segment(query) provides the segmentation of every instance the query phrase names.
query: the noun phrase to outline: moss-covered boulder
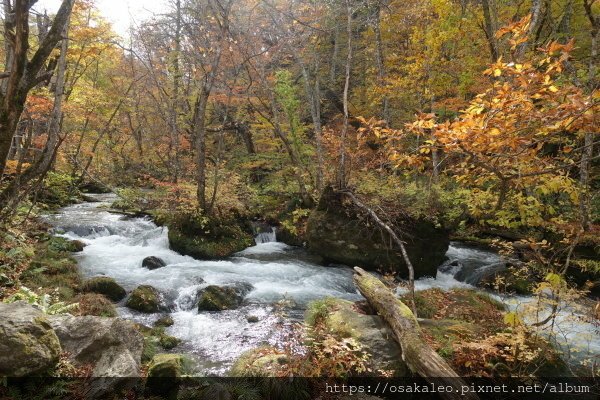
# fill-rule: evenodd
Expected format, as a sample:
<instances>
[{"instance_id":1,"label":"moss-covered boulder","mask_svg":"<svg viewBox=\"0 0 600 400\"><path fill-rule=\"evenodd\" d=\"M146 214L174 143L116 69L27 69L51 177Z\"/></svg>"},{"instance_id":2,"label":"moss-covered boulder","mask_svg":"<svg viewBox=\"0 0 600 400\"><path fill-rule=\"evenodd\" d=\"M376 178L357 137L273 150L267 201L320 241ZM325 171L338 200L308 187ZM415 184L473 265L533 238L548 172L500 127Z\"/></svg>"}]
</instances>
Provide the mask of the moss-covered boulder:
<instances>
[{"instance_id":1,"label":"moss-covered boulder","mask_svg":"<svg viewBox=\"0 0 600 400\"><path fill-rule=\"evenodd\" d=\"M74 253L83 251L83 250L86 245L82 242L78 240L70 240L63 237L53 237L49 240L48 245L49 249L60 252L61 251L68 252L72 252Z\"/></svg>"},{"instance_id":2,"label":"moss-covered boulder","mask_svg":"<svg viewBox=\"0 0 600 400\"><path fill-rule=\"evenodd\" d=\"M403 258L398 249L390 247L391 240L388 234L361 215L363 215L346 196L335 191L331 188L327 188L321 197L318 207L311 212L307 225L306 238L309 251L319 255L329 262L361 267L368 270L383 270L394 271L406 277L408 272ZM415 271L415 277L436 276L437 268L445 261L449 243L449 233L424 219L416 219L405 216L393 222L396 231L405 233L403 238L407 252Z\"/></svg>"},{"instance_id":3,"label":"moss-covered boulder","mask_svg":"<svg viewBox=\"0 0 600 400\"><path fill-rule=\"evenodd\" d=\"M318 325L323 328L330 334L339 339L352 338L361 346L361 350L369 354L368 367L373 371L387 371L396 376L408 376L409 370L402 360L402 353L400 348L393 338L393 333L386 323L378 315L368 315L356 303L340 299L329 298L312 302L307 310L305 318L308 325L314 327Z\"/></svg>"},{"instance_id":4,"label":"moss-covered boulder","mask_svg":"<svg viewBox=\"0 0 600 400\"><path fill-rule=\"evenodd\" d=\"M147 313L154 313L160 311L161 307L161 296L157 289L149 285L142 285L133 290L126 303L127 307L140 312Z\"/></svg>"},{"instance_id":5,"label":"moss-covered boulder","mask_svg":"<svg viewBox=\"0 0 600 400\"><path fill-rule=\"evenodd\" d=\"M11 377L20 377L42 373L50 369L58 362L61 351L61 346L58 338L44 314L40 311L27 303L21 301L10 304L0 303L0 376Z\"/></svg>"},{"instance_id":6,"label":"moss-covered boulder","mask_svg":"<svg viewBox=\"0 0 600 400\"><path fill-rule=\"evenodd\" d=\"M210 219L184 215L175 217L167 223L169 230L168 236L171 249L179 253L199 259L222 259L253 245L254 241L251 232L243 221Z\"/></svg>"},{"instance_id":7,"label":"moss-covered boulder","mask_svg":"<svg viewBox=\"0 0 600 400\"><path fill-rule=\"evenodd\" d=\"M154 326L157 327L169 327L173 325L174 324L174 320L173 319L170 315L166 314L162 316L159 319L154 322Z\"/></svg>"},{"instance_id":8,"label":"moss-covered boulder","mask_svg":"<svg viewBox=\"0 0 600 400\"><path fill-rule=\"evenodd\" d=\"M89 279L83 283L82 290L88 293L95 293L103 295L114 302L118 302L126 297L126 293L125 289L118 284L113 278L107 277L101 276L103 277L96 277Z\"/></svg>"},{"instance_id":9,"label":"moss-covered boulder","mask_svg":"<svg viewBox=\"0 0 600 400\"><path fill-rule=\"evenodd\" d=\"M118 315L114 304L107 298L103 295L95 293L84 293L75 297L73 301L79 305L78 310L78 315L85 316L114 317Z\"/></svg>"},{"instance_id":10,"label":"moss-covered boulder","mask_svg":"<svg viewBox=\"0 0 600 400\"><path fill-rule=\"evenodd\" d=\"M230 369L228 375L232 377L266 377L279 376L278 371L289 363L287 355L282 351L273 347L267 346L257 348L247 351L238 358Z\"/></svg>"},{"instance_id":11,"label":"moss-covered boulder","mask_svg":"<svg viewBox=\"0 0 600 400\"><path fill-rule=\"evenodd\" d=\"M235 309L241 305L243 301L243 296L249 291L248 286L227 286L223 287L212 285L203 289L199 294L198 311L219 311Z\"/></svg>"},{"instance_id":12,"label":"moss-covered boulder","mask_svg":"<svg viewBox=\"0 0 600 400\"><path fill-rule=\"evenodd\" d=\"M153 393L156 394L166 395L176 388L181 378L184 374L184 367L185 361L184 356L177 354L157 354L152 359L148 368L148 378L145 386Z\"/></svg>"}]
</instances>

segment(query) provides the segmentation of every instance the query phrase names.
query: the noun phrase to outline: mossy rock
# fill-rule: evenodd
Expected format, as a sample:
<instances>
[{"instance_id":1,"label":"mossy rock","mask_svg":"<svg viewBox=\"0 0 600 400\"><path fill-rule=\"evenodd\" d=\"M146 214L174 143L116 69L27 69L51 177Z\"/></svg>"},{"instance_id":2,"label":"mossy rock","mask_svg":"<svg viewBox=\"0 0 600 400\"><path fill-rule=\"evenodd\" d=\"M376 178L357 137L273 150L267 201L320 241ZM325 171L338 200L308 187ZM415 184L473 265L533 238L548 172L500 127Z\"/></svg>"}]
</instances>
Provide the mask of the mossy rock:
<instances>
[{"instance_id":1,"label":"mossy rock","mask_svg":"<svg viewBox=\"0 0 600 400\"><path fill-rule=\"evenodd\" d=\"M232 377L263 377L278 376L277 371L289 362L287 355L274 347L265 346L256 349L250 350L242 354L234 363L230 369L228 375Z\"/></svg>"},{"instance_id":2,"label":"mossy rock","mask_svg":"<svg viewBox=\"0 0 600 400\"><path fill-rule=\"evenodd\" d=\"M176 388L180 380L184 374L184 370L185 360L183 355L175 354L157 354L152 359L148 367L148 378L146 384L147 389L152 393L162 395L167 395Z\"/></svg>"},{"instance_id":3,"label":"mossy rock","mask_svg":"<svg viewBox=\"0 0 600 400\"><path fill-rule=\"evenodd\" d=\"M61 237L52 237L48 242L48 248L54 251L73 252L71 253L84 251L85 244L78 240L71 240Z\"/></svg>"},{"instance_id":4,"label":"mossy rock","mask_svg":"<svg viewBox=\"0 0 600 400\"><path fill-rule=\"evenodd\" d=\"M390 248L391 238L378 227L361 217L364 213L355 207L347 197L328 187L322 194L318 207L309 214L306 231L307 250L323 257L329 263L359 266L367 270L378 271L392 271L404 277L408 277L408 270L398 248ZM449 233L432 222L423 218L417 219L405 215L390 223L396 231L407 233L403 238L408 256L414 266L415 278L427 276L436 276L438 267L446 260L446 253L449 247Z\"/></svg>"},{"instance_id":5,"label":"mossy rock","mask_svg":"<svg viewBox=\"0 0 600 400\"><path fill-rule=\"evenodd\" d=\"M180 232L176 229L169 229L168 237L171 249L181 254L190 256L199 259L211 260L212 259L220 259L228 257L253 245L253 238L249 235L243 234L233 237L227 237L218 239L209 237L195 236L189 236Z\"/></svg>"},{"instance_id":6,"label":"mossy rock","mask_svg":"<svg viewBox=\"0 0 600 400\"><path fill-rule=\"evenodd\" d=\"M367 315L353 302L341 299L328 298L310 303L305 316L307 324L313 327L319 326L325 328L328 333L339 339L352 338L358 342L366 353L370 354L369 366L373 371L382 370L389 371L395 376L408 376L409 371L407 367L402 361L402 353L400 348L393 338L393 333L385 322L378 315Z\"/></svg>"},{"instance_id":7,"label":"mossy rock","mask_svg":"<svg viewBox=\"0 0 600 400\"><path fill-rule=\"evenodd\" d=\"M175 323L174 322L173 318L169 315L162 315L156 322L155 320L154 326L157 327L169 327L173 325Z\"/></svg>"},{"instance_id":8,"label":"mossy rock","mask_svg":"<svg viewBox=\"0 0 600 400\"><path fill-rule=\"evenodd\" d=\"M241 305L243 299L238 288L232 287L223 287L212 285L207 287L200 292L198 307L198 311L219 311L235 309Z\"/></svg>"},{"instance_id":9,"label":"mossy rock","mask_svg":"<svg viewBox=\"0 0 600 400\"><path fill-rule=\"evenodd\" d=\"M168 236L171 250L199 259L222 259L253 245L254 239L245 221L208 219L203 219L194 216L176 215L168 222L169 232Z\"/></svg>"},{"instance_id":10,"label":"mossy rock","mask_svg":"<svg viewBox=\"0 0 600 400\"><path fill-rule=\"evenodd\" d=\"M154 287L147 285L141 285L132 292L126 303L126 306L131 309L144 313L154 313L160 311L161 307L160 293Z\"/></svg>"},{"instance_id":11,"label":"mossy rock","mask_svg":"<svg viewBox=\"0 0 600 400\"><path fill-rule=\"evenodd\" d=\"M111 300L117 302L121 300L126 297L126 293L125 289L118 284L113 278L107 277L94 277L84 282L82 289L85 292L101 294L105 296Z\"/></svg>"},{"instance_id":12,"label":"mossy rock","mask_svg":"<svg viewBox=\"0 0 600 400\"><path fill-rule=\"evenodd\" d=\"M95 293L86 293L78 295L74 298L74 302L79 304L79 310L78 315L85 316L114 317L118 315L114 304L107 298L104 295Z\"/></svg>"}]
</instances>

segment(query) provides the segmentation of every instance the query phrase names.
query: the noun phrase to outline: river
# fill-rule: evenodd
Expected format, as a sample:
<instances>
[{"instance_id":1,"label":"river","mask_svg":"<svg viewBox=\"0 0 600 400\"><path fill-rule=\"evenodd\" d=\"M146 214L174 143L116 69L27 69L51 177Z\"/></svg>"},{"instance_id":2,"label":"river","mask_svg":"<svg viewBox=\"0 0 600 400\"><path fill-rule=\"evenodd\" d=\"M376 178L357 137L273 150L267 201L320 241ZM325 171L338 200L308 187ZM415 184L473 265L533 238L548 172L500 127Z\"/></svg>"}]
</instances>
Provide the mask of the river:
<instances>
[{"instance_id":1,"label":"river","mask_svg":"<svg viewBox=\"0 0 600 400\"><path fill-rule=\"evenodd\" d=\"M290 324L301 319L307 304L313 300L330 296L352 300L361 299L352 282L352 269L345 267L324 267L304 250L273 241L274 235L263 235L257 240L258 244L222 261L204 261L181 255L169 249L167 228L156 226L151 220L144 218L132 218L107 211L108 206L115 200L115 194L93 195L99 202L88 202L69 206L45 218L54 226L56 234L85 242L84 252L75 254L83 277L110 276L129 291L142 284L152 285L164 294L164 300L175 323L166 332L183 341L174 351L188 355L196 361L199 375L224 375L235 359L244 352L266 343L280 347L288 340ZM421 279L415 283L417 291L435 287L447 290L457 287L472 287L468 282L483 269L496 266L502 259L495 253L453 243L447 254L450 261L441 267L436 278ZM556 344L565 348L572 359L573 349L584 349L576 354L579 360L583 354L600 355L600 334L595 326L584 321L566 307L560 316L562 339ZM198 290L208 285L221 285L249 283L253 288L246 297L244 305L239 309L216 313L206 312L198 313L195 305ZM126 308L123 302L118 305L119 316L151 326L161 314L141 314ZM167 267L151 270L142 267L142 260L149 256L159 257L167 263ZM515 310L533 300L526 297L497 298ZM258 322L248 322L247 316L257 316ZM278 312L281 303L285 303L285 313Z\"/></svg>"}]
</instances>

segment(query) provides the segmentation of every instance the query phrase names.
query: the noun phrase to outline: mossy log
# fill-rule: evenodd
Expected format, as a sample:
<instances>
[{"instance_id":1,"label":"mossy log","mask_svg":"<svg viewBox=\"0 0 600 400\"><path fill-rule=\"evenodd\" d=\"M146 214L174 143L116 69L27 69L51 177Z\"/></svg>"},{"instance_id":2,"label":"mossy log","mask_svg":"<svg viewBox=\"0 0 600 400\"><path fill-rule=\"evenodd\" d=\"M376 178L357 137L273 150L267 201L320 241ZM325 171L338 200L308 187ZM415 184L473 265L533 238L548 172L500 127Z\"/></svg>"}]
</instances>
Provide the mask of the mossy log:
<instances>
[{"instance_id":1,"label":"mossy log","mask_svg":"<svg viewBox=\"0 0 600 400\"><path fill-rule=\"evenodd\" d=\"M440 393L444 399L479 399L476 395L471 393L461 397L461 387L467 385L450 366L421 338L419 324L409 307L400 301L379 279L360 268L355 266L354 281L359 290L369 303L390 326L398 343L401 347L403 360L408 366L412 372L436 384L455 387L455 392L449 393Z\"/></svg>"}]
</instances>

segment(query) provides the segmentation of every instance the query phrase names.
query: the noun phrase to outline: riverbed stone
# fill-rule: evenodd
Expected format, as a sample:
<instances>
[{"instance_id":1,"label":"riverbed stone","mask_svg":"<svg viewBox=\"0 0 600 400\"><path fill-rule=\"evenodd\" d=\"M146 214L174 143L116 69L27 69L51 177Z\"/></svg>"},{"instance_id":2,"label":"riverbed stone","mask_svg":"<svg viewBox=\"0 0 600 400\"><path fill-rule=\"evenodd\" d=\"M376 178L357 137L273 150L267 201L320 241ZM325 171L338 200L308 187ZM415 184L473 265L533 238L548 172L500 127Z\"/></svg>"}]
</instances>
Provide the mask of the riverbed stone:
<instances>
[{"instance_id":1,"label":"riverbed stone","mask_svg":"<svg viewBox=\"0 0 600 400\"><path fill-rule=\"evenodd\" d=\"M323 257L326 262L351 266L359 266L367 270L382 270L393 271L404 277L408 277L408 270L399 249L389 247L391 242L389 235L371 222L361 217L362 213L344 196L329 187L323 193L316 209L311 212L307 225L306 237L308 250ZM446 253L450 244L448 232L427 220L405 216L393 222L393 227L396 231L405 233L402 237L409 258L414 268L415 278L427 276L435 277L439 266L446 260Z\"/></svg>"},{"instance_id":2,"label":"riverbed stone","mask_svg":"<svg viewBox=\"0 0 600 400\"><path fill-rule=\"evenodd\" d=\"M173 325L174 324L174 320L173 319L170 315L166 314L160 317L154 324L155 327L169 327Z\"/></svg>"},{"instance_id":3,"label":"riverbed stone","mask_svg":"<svg viewBox=\"0 0 600 400\"><path fill-rule=\"evenodd\" d=\"M154 256L149 256L151 257L146 257L142 262L142 267L146 268L150 270L153 270L164 267L167 265L163 260L159 258Z\"/></svg>"},{"instance_id":4,"label":"riverbed stone","mask_svg":"<svg viewBox=\"0 0 600 400\"><path fill-rule=\"evenodd\" d=\"M21 301L9 304L0 303L0 376L19 377L40 374L53 367L58 362L61 349L59 339L52 328L46 315L26 302Z\"/></svg>"},{"instance_id":5,"label":"riverbed stone","mask_svg":"<svg viewBox=\"0 0 600 400\"><path fill-rule=\"evenodd\" d=\"M143 313L154 313L160 311L161 307L160 293L153 287L149 285L142 285L134 289L126 303L127 307Z\"/></svg>"},{"instance_id":6,"label":"riverbed stone","mask_svg":"<svg viewBox=\"0 0 600 400\"><path fill-rule=\"evenodd\" d=\"M271 346L263 346L258 348L250 350L242 354L233 364L229 371L228 376L235 377L266 377L279 376L278 371L282 369L289 361L287 356L283 351Z\"/></svg>"},{"instance_id":7,"label":"riverbed stone","mask_svg":"<svg viewBox=\"0 0 600 400\"><path fill-rule=\"evenodd\" d=\"M100 276L98 277L94 277L85 281L82 288L84 292L87 292L101 294L105 296L114 302L118 302L126 297L126 293L125 289L118 284L114 279L109 277Z\"/></svg>"},{"instance_id":8,"label":"riverbed stone","mask_svg":"<svg viewBox=\"0 0 600 400\"><path fill-rule=\"evenodd\" d=\"M198 311L219 311L235 309L241 305L243 301L243 295L247 292L248 286L227 286L223 287L212 285L207 287L200 292L198 307Z\"/></svg>"}]
</instances>

